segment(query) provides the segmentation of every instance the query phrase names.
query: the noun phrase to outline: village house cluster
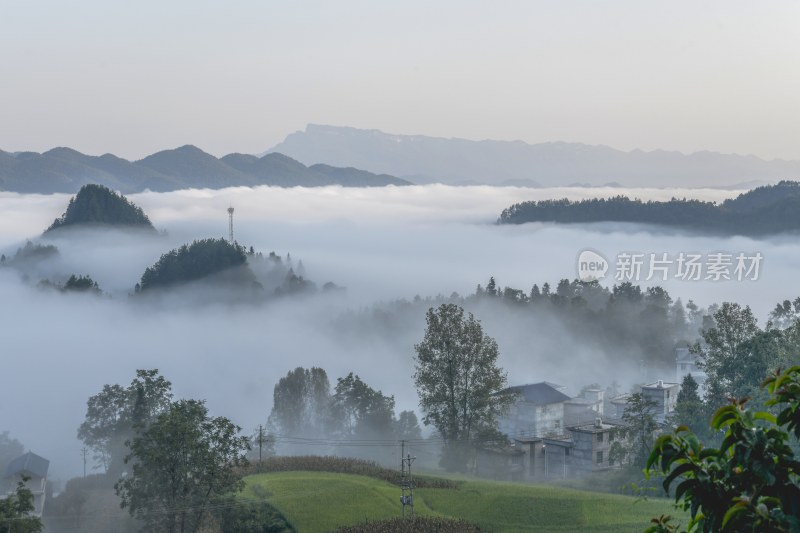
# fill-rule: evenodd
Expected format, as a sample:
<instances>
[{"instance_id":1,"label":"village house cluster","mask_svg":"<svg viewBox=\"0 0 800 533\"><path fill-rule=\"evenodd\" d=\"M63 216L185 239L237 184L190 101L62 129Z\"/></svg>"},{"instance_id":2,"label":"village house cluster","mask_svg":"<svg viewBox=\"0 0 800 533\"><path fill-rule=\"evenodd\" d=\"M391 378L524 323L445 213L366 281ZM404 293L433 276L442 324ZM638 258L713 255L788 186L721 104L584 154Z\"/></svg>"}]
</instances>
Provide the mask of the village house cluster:
<instances>
[{"instance_id":1,"label":"village house cluster","mask_svg":"<svg viewBox=\"0 0 800 533\"><path fill-rule=\"evenodd\" d=\"M508 436L512 444L506 447L486 446L476 448L475 471L478 476L496 479L516 481L538 481L556 478L579 478L594 472L620 467L611 461L610 454L615 439L619 439L618 431L623 425L622 417L628 404L629 393L606 399L605 390L597 388L586 388L576 398L565 394L565 387L547 381L511 387L506 391L516 393L516 401L500 421L499 430ZM676 349L676 370L675 381L659 380L639 386L638 392L656 404L652 415L659 425L664 425L675 409L681 380L689 373L702 386L706 376L697 366L697 356L684 347Z\"/></svg>"}]
</instances>

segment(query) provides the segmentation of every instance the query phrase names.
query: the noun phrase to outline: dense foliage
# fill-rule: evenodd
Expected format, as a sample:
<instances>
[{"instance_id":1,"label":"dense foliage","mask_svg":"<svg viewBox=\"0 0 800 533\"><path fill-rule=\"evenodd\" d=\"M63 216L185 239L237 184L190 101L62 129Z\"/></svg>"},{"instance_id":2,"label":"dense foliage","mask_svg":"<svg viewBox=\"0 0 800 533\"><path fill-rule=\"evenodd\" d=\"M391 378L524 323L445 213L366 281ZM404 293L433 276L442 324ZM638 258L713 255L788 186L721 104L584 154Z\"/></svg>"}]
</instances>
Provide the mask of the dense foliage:
<instances>
[{"instance_id":1,"label":"dense foliage","mask_svg":"<svg viewBox=\"0 0 800 533\"><path fill-rule=\"evenodd\" d=\"M64 291L85 292L90 292L97 293L101 292L98 283L92 279L89 275L84 276L82 275L76 276L73 274L68 279L64 286Z\"/></svg>"},{"instance_id":2,"label":"dense foliage","mask_svg":"<svg viewBox=\"0 0 800 533\"><path fill-rule=\"evenodd\" d=\"M237 436L240 429L224 417L209 417L208 410L202 401L181 400L171 404L167 410L158 415L146 429L138 433L130 443L130 453L125 460L133 465L131 475L120 480L115 486L123 508L128 508L131 515L143 521L147 530L174 533L188 533L198 531L204 524L211 510L229 495L243 488L243 483L237 474L237 469L247 463L244 455L248 448L247 438Z\"/></svg>"},{"instance_id":3,"label":"dense foliage","mask_svg":"<svg viewBox=\"0 0 800 533\"><path fill-rule=\"evenodd\" d=\"M17 483L15 491L7 495L4 499L0 499L0 533L40 533L43 529L43 525L41 519L30 514L34 511L34 496L30 489L28 489L24 482L29 478L23 478L23 480Z\"/></svg>"},{"instance_id":4,"label":"dense foliage","mask_svg":"<svg viewBox=\"0 0 800 533\"><path fill-rule=\"evenodd\" d=\"M763 330L759 327L751 310L734 303L725 302L707 319L707 326L702 331L702 341L692 348L700 355L700 361L707 375L705 383L705 400L711 411L723 405L729 397L749 397L758 402L763 402L765 398L760 384L765 377L779 368L797 364L800 351L800 322L796 321L782 330L770 321Z\"/></svg>"},{"instance_id":5,"label":"dense foliage","mask_svg":"<svg viewBox=\"0 0 800 533\"><path fill-rule=\"evenodd\" d=\"M315 366L310 369L298 367L279 380L273 391L273 406L268 421L268 426L278 445L278 451L283 453L290 452L292 447L301 445L315 453L357 453L361 456L374 457L382 456L380 443L393 444L402 439L420 439L420 430L416 415L411 411L403 411L395 418L395 399L371 387L358 376L352 373L337 379L336 387L332 392L326 371Z\"/></svg>"},{"instance_id":6,"label":"dense foliage","mask_svg":"<svg viewBox=\"0 0 800 533\"><path fill-rule=\"evenodd\" d=\"M146 269L139 285L141 292L157 287L166 287L200 279L221 272L230 268L245 265L247 258L245 249L241 246L221 238L199 240L172 250L162 255L160 259L152 266Z\"/></svg>"},{"instance_id":7,"label":"dense foliage","mask_svg":"<svg viewBox=\"0 0 800 533\"><path fill-rule=\"evenodd\" d=\"M629 465L638 470L644 466L650 453L654 439L654 435L659 427L655 416L656 402L650 399L643 393L639 392L630 395L624 412L621 418L622 424L612 432L614 440L610 452L610 463Z\"/></svg>"},{"instance_id":8,"label":"dense foliage","mask_svg":"<svg viewBox=\"0 0 800 533\"><path fill-rule=\"evenodd\" d=\"M292 533L296 531L281 512L265 501L255 502L241 501L232 496L228 502L223 502L218 505L213 512L215 520L219 526L219 530L224 533Z\"/></svg>"},{"instance_id":9,"label":"dense foliage","mask_svg":"<svg viewBox=\"0 0 800 533\"><path fill-rule=\"evenodd\" d=\"M67 210L44 232L46 233L56 229L76 225L101 225L124 226L154 230L150 221L141 208L128 201L125 197L101 185L89 184L82 187L74 198L70 199Z\"/></svg>"},{"instance_id":10,"label":"dense foliage","mask_svg":"<svg viewBox=\"0 0 800 533\"><path fill-rule=\"evenodd\" d=\"M514 396L502 393L507 381L505 372L497 365L498 353L497 343L483 332L480 322L470 313L466 315L462 307L452 304L445 304L429 310L426 317L427 325L423 340L413 348L416 350L414 379L424 416L424 424L434 426L445 442L441 465L452 471L466 471L471 445L486 434L496 435L498 419L514 401Z\"/></svg>"},{"instance_id":11,"label":"dense foliage","mask_svg":"<svg viewBox=\"0 0 800 533\"><path fill-rule=\"evenodd\" d=\"M622 196L605 199L591 199L572 201L565 199L522 202L511 206L503 211L498 222L517 224L529 222L584 223L605 222L622 222L656 224L679 227L694 230L728 234L759 235L800 230L800 182L782 181L776 185L760 187L718 205L710 202L674 198L668 201L643 201Z\"/></svg>"},{"instance_id":12,"label":"dense foliage","mask_svg":"<svg viewBox=\"0 0 800 533\"><path fill-rule=\"evenodd\" d=\"M0 255L0 265L18 266L25 266L56 257L59 255L57 247L53 245L46 245L38 243L35 244L28 240L24 246L18 249L13 257L7 258L4 254Z\"/></svg>"},{"instance_id":13,"label":"dense foliage","mask_svg":"<svg viewBox=\"0 0 800 533\"><path fill-rule=\"evenodd\" d=\"M125 470L124 459L128 451L126 442L134 436L137 431L145 428L160 414L168 409L172 400L171 383L158 373L157 369L150 370L137 370L136 376L127 388L117 384L104 386L102 390L88 399L85 419L78 429L78 438L90 449L94 452L94 457L112 477L117 477Z\"/></svg>"},{"instance_id":14,"label":"dense foliage","mask_svg":"<svg viewBox=\"0 0 800 533\"><path fill-rule=\"evenodd\" d=\"M729 531L791 532L800 531L800 465L792 445L800 435L800 366L795 366L784 372L777 372L764 382L769 394L768 407L777 409L777 416L767 411L755 412L746 408L746 399L732 402L716 411L711 421L712 429L724 433L719 447L707 447L685 427L679 427L674 433L659 437L646 465L667 475L662 484L667 491L676 482L675 501L692 515L687 530L704 532ZM663 516L648 531L673 531L677 529Z\"/></svg>"}]
</instances>

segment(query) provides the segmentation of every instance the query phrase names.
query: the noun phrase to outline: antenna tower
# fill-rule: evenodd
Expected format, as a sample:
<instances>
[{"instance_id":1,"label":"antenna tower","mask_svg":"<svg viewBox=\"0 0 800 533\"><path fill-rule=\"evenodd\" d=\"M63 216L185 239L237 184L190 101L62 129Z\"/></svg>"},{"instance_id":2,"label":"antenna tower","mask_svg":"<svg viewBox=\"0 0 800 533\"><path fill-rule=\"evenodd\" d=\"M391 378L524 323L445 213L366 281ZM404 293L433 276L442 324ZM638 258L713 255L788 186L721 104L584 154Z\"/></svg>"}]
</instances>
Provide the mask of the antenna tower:
<instances>
[{"instance_id":1,"label":"antenna tower","mask_svg":"<svg viewBox=\"0 0 800 533\"><path fill-rule=\"evenodd\" d=\"M229 215L229 240L232 245L234 243L233 222L234 207L228 207L227 211Z\"/></svg>"}]
</instances>

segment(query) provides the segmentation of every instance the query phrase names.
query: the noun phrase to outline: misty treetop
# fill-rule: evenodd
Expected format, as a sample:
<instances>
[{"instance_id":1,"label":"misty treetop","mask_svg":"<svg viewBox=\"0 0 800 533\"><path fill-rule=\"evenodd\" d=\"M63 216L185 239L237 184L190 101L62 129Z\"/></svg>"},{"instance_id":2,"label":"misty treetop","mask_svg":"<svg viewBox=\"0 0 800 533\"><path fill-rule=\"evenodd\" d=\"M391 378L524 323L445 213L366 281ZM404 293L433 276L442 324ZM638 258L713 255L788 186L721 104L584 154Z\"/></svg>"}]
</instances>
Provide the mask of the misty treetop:
<instances>
[{"instance_id":1,"label":"misty treetop","mask_svg":"<svg viewBox=\"0 0 800 533\"><path fill-rule=\"evenodd\" d=\"M54 220L53 224L44 232L47 233L60 228L79 225L102 225L141 228L154 231L152 224L141 208L135 205L123 196L101 185L89 184L82 187L75 197L71 198L66 210L60 218Z\"/></svg>"},{"instance_id":2,"label":"misty treetop","mask_svg":"<svg viewBox=\"0 0 800 533\"><path fill-rule=\"evenodd\" d=\"M141 279L140 290L144 291L157 287L166 287L200 279L223 271L231 268L244 266L247 260L247 255L244 247L221 238L198 240L165 253L154 265L146 269Z\"/></svg>"},{"instance_id":3,"label":"misty treetop","mask_svg":"<svg viewBox=\"0 0 800 533\"><path fill-rule=\"evenodd\" d=\"M381 452L382 445L372 448L364 444L364 439L374 444L380 441L393 442L399 439L420 439L421 433L416 415L411 411L402 411L396 418L394 397L373 388L354 373L338 379L333 390L325 370L317 367L307 368L297 367L279 380L273 390L273 405L268 421L268 426L275 435L283 452L292 451L291 445L302 446L304 453L308 453L310 446L318 452L328 452L331 445L343 449L350 445L359 446L360 455L382 457Z\"/></svg>"},{"instance_id":4,"label":"misty treetop","mask_svg":"<svg viewBox=\"0 0 800 533\"><path fill-rule=\"evenodd\" d=\"M571 201L567 199L531 201L514 204L502 212L497 222L504 224L519 224L529 222L581 223L612 222L644 223L672 226L695 231L758 236L800 230L800 182L782 181L775 185L759 187L719 204L701 201L674 198L668 201L643 201L622 196Z\"/></svg>"}]
</instances>

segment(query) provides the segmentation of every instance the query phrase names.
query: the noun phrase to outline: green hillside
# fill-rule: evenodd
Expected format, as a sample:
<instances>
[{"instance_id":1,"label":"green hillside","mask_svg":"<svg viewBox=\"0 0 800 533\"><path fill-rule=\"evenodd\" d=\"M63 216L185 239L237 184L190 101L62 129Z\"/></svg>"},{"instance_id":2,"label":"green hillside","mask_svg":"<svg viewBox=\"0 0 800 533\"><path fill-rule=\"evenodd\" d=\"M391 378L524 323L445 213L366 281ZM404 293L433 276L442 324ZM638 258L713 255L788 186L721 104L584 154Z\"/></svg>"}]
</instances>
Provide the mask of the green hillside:
<instances>
[{"instance_id":1,"label":"green hillside","mask_svg":"<svg viewBox=\"0 0 800 533\"><path fill-rule=\"evenodd\" d=\"M456 517L475 523L483 530L495 532L564 532L568 531L621 533L644 531L653 516L677 513L666 499L639 501L632 497L581 491L550 486L466 480L456 489L416 489L415 494L415 510L417 514ZM362 476L321 472L277 472L247 476L243 498L265 498L283 514L299 533L328 532L338 527L400 516L399 487L384 481Z\"/></svg>"},{"instance_id":2,"label":"green hillside","mask_svg":"<svg viewBox=\"0 0 800 533\"><path fill-rule=\"evenodd\" d=\"M123 196L101 185L93 184L87 184L70 200L66 210L60 218L55 219L52 225L46 229L45 233L64 228L82 226L109 226L135 228L154 232L152 224L141 208L135 205Z\"/></svg>"}]
</instances>

